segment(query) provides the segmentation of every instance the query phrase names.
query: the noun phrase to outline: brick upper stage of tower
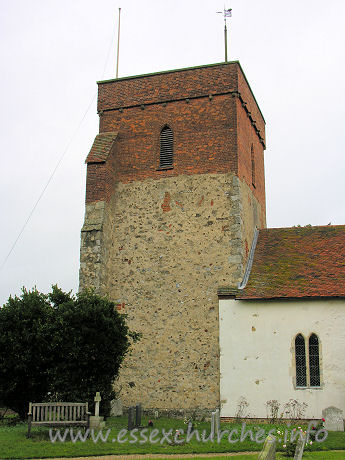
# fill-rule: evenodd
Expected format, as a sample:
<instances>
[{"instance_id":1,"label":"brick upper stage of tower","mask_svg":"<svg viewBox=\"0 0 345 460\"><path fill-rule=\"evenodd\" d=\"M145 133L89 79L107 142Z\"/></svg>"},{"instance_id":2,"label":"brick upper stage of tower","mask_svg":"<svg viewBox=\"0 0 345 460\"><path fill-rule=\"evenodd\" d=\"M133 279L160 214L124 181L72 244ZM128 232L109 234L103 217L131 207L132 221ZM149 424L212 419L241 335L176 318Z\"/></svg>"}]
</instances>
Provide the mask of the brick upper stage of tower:
<instances>
[{"instance_id":1,"label":"brick upper stage of tower","mask_svg":"<svg viewBox=\"0 0 345 460\"><path fill-rule=\"evenodd\" d=\"M98 112L100 116L100 131L86 160L88 165L86 201L91 202L110 199L115 181L130 182L149 178L156 179L184 174L222 173L233 172L243 179L254 188L253 192L262 203L265 201L263 151L265 147L265 121L241 67L238 61L154 73L98 82ZM159 168L160 134L163 126L169 126L173 132L174 152L173 168ZM255 184L253 184L253 156L251 152L255 153Z\"/></svg>"}]
</instances>

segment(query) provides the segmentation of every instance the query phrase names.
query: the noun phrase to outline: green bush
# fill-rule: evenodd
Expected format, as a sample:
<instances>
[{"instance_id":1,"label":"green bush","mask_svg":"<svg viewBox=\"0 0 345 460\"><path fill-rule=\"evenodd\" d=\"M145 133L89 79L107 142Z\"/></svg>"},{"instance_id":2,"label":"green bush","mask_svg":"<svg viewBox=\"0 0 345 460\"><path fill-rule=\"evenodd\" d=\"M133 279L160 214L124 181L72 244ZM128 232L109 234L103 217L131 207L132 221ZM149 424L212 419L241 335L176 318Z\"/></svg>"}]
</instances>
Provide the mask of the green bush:
<instances>
[{"instance_id":1,"label":"green bush","mask_svg":"<svg viewBox=\"0 0 345 460\"><path fill-rule=\"evenodd\" d=\"M88 401L92 403L96 391L101 391L103 413L107 414L114 395L112 385L117 376L124 358L129 349L131 339L137 340L139 335L128 330L125 316L118 313L113 302L90 291L86 291L73 296L53 285L52 292L47 295L40 293L35 289L28 291L23 288L21 297L10 297L8 301L0 310L0 399L8 407L17 412L23 419L26 415L29 402L40 402L52 400L67 401Z\"/></svg>"},{"instance_id":2,"label":"green bush","mask_svg":"<svg viewBox=\"0 0 345 460\"><path fill-rule=\"evenodd\" d=\"M50 304L47 296L35 290L31 291L23 290L21 297L10 297L8 301L0 310L0 398L3 404L15 411L23 418L28 408L28 401L39 401L49 390L49 376L53 363L53 357L51 351L51 340L53 328L53 322L54 311Z\"/></svg>"}]
</instances>

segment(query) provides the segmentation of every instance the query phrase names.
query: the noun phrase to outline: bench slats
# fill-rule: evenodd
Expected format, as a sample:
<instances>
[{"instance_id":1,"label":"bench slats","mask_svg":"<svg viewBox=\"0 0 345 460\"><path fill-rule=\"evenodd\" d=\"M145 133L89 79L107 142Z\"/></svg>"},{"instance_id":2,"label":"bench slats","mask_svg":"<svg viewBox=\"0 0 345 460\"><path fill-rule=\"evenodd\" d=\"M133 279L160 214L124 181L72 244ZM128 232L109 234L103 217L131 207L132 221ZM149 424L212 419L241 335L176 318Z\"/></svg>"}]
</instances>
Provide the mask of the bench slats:
<instances>
[{"instance_id":1,"label":"bench slats","mask_svg":"<svg viewBox=\"0 0 345 460\"><path fill-rule=\"evenodd\" d=\"M45 421L36 422L32 422L32 425L42 425L50 426L54 425L55 426L66 425L70 425L87 426L88 423L87 420L80 420L78 421L67 421L69 422L63 421L57 421L53 422Z\"/></svg>"},{"instance_id":2,"label":"bench slats","mask_svg":"<svg viewBox=\"0 0 345 460\"><path fill-rule=\"evenodd\" d=\"M88 403L70 403L61 402L57 403L29 403L28 424L28 438L31 434L31 425L50 426L76 425L89 427L89 418L90 414L88 411Z\"/></svg>"},{"instance_id":3,"label":"bench slats","mask_svg":"<svg viewBox=\"0 0 345 460\"><path fill-rule=\"evenodd\" d=\"M74 407L74 406L78 407L78 406L82 407L83 405L84 407L88 404L84 402L71 403L69 402L50 402L46 403L31 403L33 408L33 406L39 407L46 406L56 406L54 407L62 406L66 406L66 405Z\"/></svg>"},{"instance_id":4,"label":"bench slats","mask_svg":"<svg viewBox=\"0 0 345 460\"><path fill-rule=\"evenodd\" d=\"M30 403L30 412L32 415L32 424L41 424L48 423L55 424L64 423L78 423L83 422L87 419L88 409L88 403Z\"/></svg>"}]
</instances>

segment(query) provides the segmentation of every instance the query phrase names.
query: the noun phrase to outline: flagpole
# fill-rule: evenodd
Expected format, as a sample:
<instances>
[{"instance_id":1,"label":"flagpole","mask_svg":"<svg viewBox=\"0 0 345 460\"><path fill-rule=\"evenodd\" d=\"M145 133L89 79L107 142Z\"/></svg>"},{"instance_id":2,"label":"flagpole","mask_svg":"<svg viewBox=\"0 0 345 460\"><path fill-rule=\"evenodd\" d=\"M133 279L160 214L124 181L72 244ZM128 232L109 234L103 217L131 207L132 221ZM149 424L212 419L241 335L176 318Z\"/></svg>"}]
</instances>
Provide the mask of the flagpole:
<instances>
[{"instance_id":1,"label":"flagpole","mask_svg":"<svg viewBox=\"0 0 345 460\"><path fill-rule=\"evenodd\" d=\"M118 35L117 52L117 56L116 73L116 78L118 78L119 59L119 53L120 35L120 22L121 8L119 8L118 25Z\"/></svg>"}]
</instances>

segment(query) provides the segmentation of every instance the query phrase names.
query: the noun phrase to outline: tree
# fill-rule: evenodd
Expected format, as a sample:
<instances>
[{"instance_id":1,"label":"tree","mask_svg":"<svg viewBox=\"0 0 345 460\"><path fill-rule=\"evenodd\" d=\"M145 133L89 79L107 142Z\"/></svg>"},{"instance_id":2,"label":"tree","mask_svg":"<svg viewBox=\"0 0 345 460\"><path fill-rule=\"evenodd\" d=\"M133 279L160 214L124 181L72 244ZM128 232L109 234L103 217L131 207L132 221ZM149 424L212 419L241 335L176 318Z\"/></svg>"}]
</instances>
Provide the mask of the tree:
<instances>
[{"instance_id":1,"label":"tree","mask_svg":"<svg viewBox=\"0 0 345 460\"><path fill-rule=\"evenodd\" d=\"M69 401L88 401L92 403L95 392L100 390L102 397L102 408L104 413L108 412L114 393L112 385L117 376L124 358L130 347L131 339L138 340L138 334L131 332L127 326L125 316L118 313L113 302L90 291L86 291L73 296L53 285L52 292L47 295L41 294L36 290L28 291L24 289L21 297L10 298L0 311L0 400L24 417L30 401L35 402L52 400Z\"/></svg>"},{"instance_id":2,"label":"tree","mask_svg":"<svg viewBox=\"0 0 345 460\"><path fill-rule=\"evenodd\" d=\"M3 404L17 412L23 419L28 409L28 400L37 401L49 392L49 375L52 364L51 348L50 343L51 339L53 311L46 295L40 293L35 289L30 292L23 289L21 298L17 297L10 297L8 301L0 310L0 399Z\"/></svg>"},{"instance_id":3,"label":"tree","mask_svg":"<svg viewBox=\"0 0 345 460\"><path fill-rule=\"evenodd\" d=\"M130 332L125 320L125 316L118 313L113 302L90 291L80 293L75 297L69 297L55 286L49 297L55 308L57 324L54 336L54 347L55 355L52 379L54 385L51 389L53 396L60 400L88 400L92 402L96 391L100 391L102 396L102 411L108 413L110 406L110 402L115 396L112 384L117 376L124 358L129 349L130 343L130 338L137 340L138 334Z\"/></svg>"}]
</instances>

